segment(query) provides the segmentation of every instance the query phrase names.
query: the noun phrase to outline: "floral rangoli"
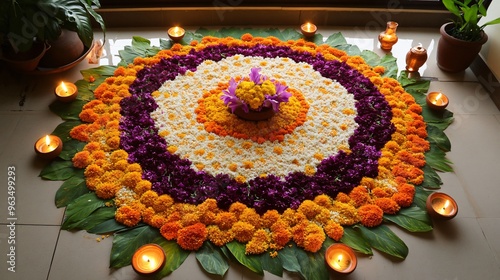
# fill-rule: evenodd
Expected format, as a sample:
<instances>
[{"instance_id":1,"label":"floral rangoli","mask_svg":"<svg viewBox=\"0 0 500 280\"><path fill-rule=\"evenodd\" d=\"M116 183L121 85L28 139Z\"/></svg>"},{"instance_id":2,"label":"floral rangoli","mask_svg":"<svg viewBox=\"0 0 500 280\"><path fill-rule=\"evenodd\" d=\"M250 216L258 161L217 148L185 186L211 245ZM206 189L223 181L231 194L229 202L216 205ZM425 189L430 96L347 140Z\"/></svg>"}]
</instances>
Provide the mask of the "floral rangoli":
<instances>
[{"instance_id":1,"label":"floral rangoli","mask_svg":"<svg viewBox=\"0 0 500 280\"><path fill-rule=\"evenodd\" d=\"M409 249L383 222L393 222L410 231L427 231L433 228L422 204L428 194L424 188L439 188L440 181L434 169L448 171L445 157L447 137L428 137L429 133L443 136L442 131L450 121L452 114L437 115L428 110L418 95L428 88L428 82L414 81L403 75L398 81L389 71L390 65L369 65L366 60L385 62L365 52L352 55L338 47L350 50L345 44L333 44L334 39L342 41L341 34L334 35L323 44L306 41L297 33L286 31L291 40L245 34L238 38L193 35L187 44L168 44L168 48L151 47L145 39L133 38L136 52L145 54L131 57L123 53L125 63L118 67L102 67L82 72L85 80L79 81L80 98L69 109L55 103L50 107L67 121L54 131L62 137L66 145L60 159L51 163L41 174L45 179L66 180L56 196L56 205L68 207L63 229L83 229L97 234L115 233L111 255L111 267L130 265L131 254L141 245L152 242L160 244L170 257L159 276L164 276L176 269L193 250L206 272L224 275L232 257L256 273L268 272L281 276L284 270L298 273L305 279L316 277L327 279L329 274L323 259L325 248L335 242L343 242L360 253L371 254L372 247L404 260ZM235 100L237 82L243 87L253 86L262 74L266 93L246 99L249 107L271 102L276 113L266 121L248 121L237 117L228 106L228 100ZM286 102L271 100L269 95L286 90ZM425 156L434 153L430 162Z\"/></svg>"}]
</instances>

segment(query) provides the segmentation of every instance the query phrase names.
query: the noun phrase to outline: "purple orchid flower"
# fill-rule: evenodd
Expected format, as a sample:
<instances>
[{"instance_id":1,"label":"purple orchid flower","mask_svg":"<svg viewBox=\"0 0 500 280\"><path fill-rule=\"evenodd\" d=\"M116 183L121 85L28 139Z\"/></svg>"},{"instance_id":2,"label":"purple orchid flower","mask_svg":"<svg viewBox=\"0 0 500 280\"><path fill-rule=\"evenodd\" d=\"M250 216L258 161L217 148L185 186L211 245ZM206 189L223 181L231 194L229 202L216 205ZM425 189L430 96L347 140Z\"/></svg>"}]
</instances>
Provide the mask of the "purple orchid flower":
<instances>
[{"instance_id":1,"label":"purple orchid flower","mask_svg":"<svg viewBox=\"0 0 500 280\"><path fill-rule=\"evenodd\" d=\"M266 79L264 78L267 78L259 73L259 71L262 69L260 68L252 68L249 76L251 81L255 83L257 85L261 85Z\"/></svg>"}]
</instances>

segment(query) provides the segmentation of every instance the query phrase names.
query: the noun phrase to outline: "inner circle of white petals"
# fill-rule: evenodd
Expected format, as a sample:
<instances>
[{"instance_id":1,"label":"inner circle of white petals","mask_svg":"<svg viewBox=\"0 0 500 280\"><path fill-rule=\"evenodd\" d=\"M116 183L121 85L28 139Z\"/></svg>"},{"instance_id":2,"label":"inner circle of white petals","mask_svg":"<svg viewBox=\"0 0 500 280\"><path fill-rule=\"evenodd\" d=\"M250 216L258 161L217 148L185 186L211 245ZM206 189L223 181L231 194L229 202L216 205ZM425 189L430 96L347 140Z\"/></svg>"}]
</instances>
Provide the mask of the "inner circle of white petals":
<instances>
[{"instance_id":1,"label":"inner circle of white petals","mask_svg":"<svg viewBox=\"0 0 500 280\"><path fill-rule=\"evenodd\" d=\"M192 163L192 168L197 169L196 165L202 164L205 172L214 175L224 173L233 176L243 176L248 180L264 174L272 174L283 177L292 172L304 172L307 165L315 168L321 161L317 155L327 156L336 154L341 147L348 147L348 140L358 126L354 119L357 114L353 95L348 93L346 89L336 81L323 77L307 63L299 63L287 58L267 58L236 55L217 62L207 61L200 64L195 72L180 75L174 80L166 81L158 90L161 94L154 97L158 107L151 115L159 131L169 135L161 134L169 146L173 145L177 147L176 154L183 158L188 158ZM295 129L293 133L285 135L284 141L266 141L262 145L252 141L252 147L248 149L243 148L243 143L250 141L229 136L222 137L206 131L203 124L197 122L195 110L204 92L217 88L218 83L227 83L231 77L247 77L253 67L261 68L260 73L270 78L285 82L289 86L302 92L310 106L305 123ZM244 162L253 162L253 168L245 168ZM281 147L282 155L275 154L275 147ZM351 109L354 113L349 115L342 112L346 109ZM235 172L229 168L230 164L237 165ZM256 153L257 148L265 154ZM198 140L204 134L203 141ZM228 142L234 143L231 148Z\"/></svg>"}]
</instances>

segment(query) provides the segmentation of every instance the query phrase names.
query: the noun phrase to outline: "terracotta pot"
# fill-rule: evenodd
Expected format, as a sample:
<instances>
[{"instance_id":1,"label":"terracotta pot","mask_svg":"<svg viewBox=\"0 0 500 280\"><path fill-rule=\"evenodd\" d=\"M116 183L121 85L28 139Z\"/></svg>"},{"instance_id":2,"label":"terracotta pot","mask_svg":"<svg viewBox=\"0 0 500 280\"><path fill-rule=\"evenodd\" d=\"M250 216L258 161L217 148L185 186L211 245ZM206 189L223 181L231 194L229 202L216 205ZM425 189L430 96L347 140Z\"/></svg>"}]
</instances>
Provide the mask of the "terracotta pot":
<instances>
[{"instance_id":1,"label":"terracotta pot","mask_svg":"<svg viewBox=\"0 0 500 280\"><path fill-rule=\"evenodd\" d=\"M35 70L38 66L40 61L44 55L51 47L51 46L45 43L39 42L35 42L30 50L23 52L16 52L10 48L5 50L1 59L5 61L10 69L17 71L24 72L30 72Z\"/></svg>"},{"instance_id":2,"label":"terracotta pot","mask_svg":"<svg viewBox=\"0 0 500 280\"><path fill-rule=\"evenodd\" d=\"M39 66L45 68L55 68L63 66L71 63L78 59L82 55L84 50L84 46L83 42L79 38L77 33L69 30L63 29L59 38L48 43L52 46L50 50L46 52L41 61Z\"/></svg>"},{"instance_id":3,"label":"terracotta pot","mask_svg":"<svg viewBox=\"0 0 500 280\"><path fill-rule=\"evenodd\" d=\"M463 71L469 67L478 54L481 49L483 44L488 40L487 34L483 30L483 35L480 40L471 42L457 39L449 35L448 31L453 27L453 23L447 23L442 25L440 29L441 37L438 43L437 50L437 65L441 70L449 72L458 72Z\"/></svg>"},{"instance_id":4,"label":"terracotta pot","mask_svg":"<svg viewBox=\"0 0 500 280\"><path fill-rule=\"evenodd\" d=\"M269 119L274 116L275 112L274 111L271 107L267 108L263 108L261 111L257 111L249 110L249 112L245 112L241 107L239 107L235 109L234 114L240 118L244 120L253 121L263 121Z\"/></svg>"}]
</instances>

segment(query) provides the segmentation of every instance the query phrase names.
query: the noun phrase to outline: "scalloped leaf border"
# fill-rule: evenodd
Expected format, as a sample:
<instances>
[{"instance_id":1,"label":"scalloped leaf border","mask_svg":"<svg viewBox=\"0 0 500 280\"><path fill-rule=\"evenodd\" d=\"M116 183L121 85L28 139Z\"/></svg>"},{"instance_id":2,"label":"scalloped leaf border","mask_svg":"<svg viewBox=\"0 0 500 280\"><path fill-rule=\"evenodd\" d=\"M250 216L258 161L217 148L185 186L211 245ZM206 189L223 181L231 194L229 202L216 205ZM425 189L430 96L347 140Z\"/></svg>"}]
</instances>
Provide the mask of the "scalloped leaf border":
<instances>
[{"instance_id":1,"label":"scalloped leaf border","mask_svg":"<svg viewBox=\"0 0 500 280\"><path fill-rule=\"evenodd\" d=\"M159 230L142 223L132 228L117 223L114 218L115 207L112 202L101 199L87 189L82 169L73 168L71 160L75 153L82 150L85 144L71 138L68 133L72 128L81 123L78 116L84 104L93 99L93 90L108 77L113 76L115 66L102 66L81 71L83 79L76 82L80 93L76 101L68 105L55 101L49 108L64 120L53 132L63 140L64 148L59 158L49 163L41 172L39 176L44 179L64 182L57 192L55 198L56 207L66 207L65 218L61 227L66 230L85 230L90 233L99 234L113 234L113 242L110 258L110 267L117 268L130 265L133 252L144 244L153 242L162 246L168 257L165 267L153 276L154 279L160 279L171 273L181 265L191 252L183 250L176 242L166 240L160 235ZM373 255L372 248L400 259L405 259L408 253L408 246L386 225L392 223L410 232L426 232L432 230L432 222L425 209L425 200L432 190L440 188L442 181L436 171L452 172L452 164L446 157L446 152L451 151L451 143L443 131L453 122L453 113L447 110L442 113L433 112L426 104L425 97L430 85L430 81L409 79L406 71L402 71L399 76L395 57L389 54L382 57L369 50L360 51L357 46L349 44L341 33L337 32L325 39L320 33L309 40L319 45L324 44L346 51L350 56L359 55L372 67L379 65L386 67L384 75L397 79L423 109L422 114L427 125L428 139L432 148L425 154L426 159L424 182L417 187L413 205L400 211L397 215L383 215L386 223L372 229L358 225L346 227L341 242L350 246L360 254ZM280 252L276 258L272 258L266 253L259 255L245 255L245 245L234 241L222 247L218 247L206 241L200 250L193 252L201 266L207 273L224 276L229 268L229 262L235 262L262 276L265 271L281 277L284 271L297 274L305 280L329 279L329 272L324 260L325 249L335 241L327 237L320 251L313 253L306 252L298 247L292 242ZM249 33L256 37L274 36L283 41L302 39L302 35L294 29L259 29L223 28L219 30L210 30L201 28L194 32L187 32L180 44L189 44L194 40L200 40L205 36L240 38L244 33ZM122 61L117 66L126 66L139 56L152 56L162 49L169 49L174 43L170 40L160 39L160 47L152 46L149 40L135 35L131 44L119 52Z\"/></svg>"}]
</instances>

